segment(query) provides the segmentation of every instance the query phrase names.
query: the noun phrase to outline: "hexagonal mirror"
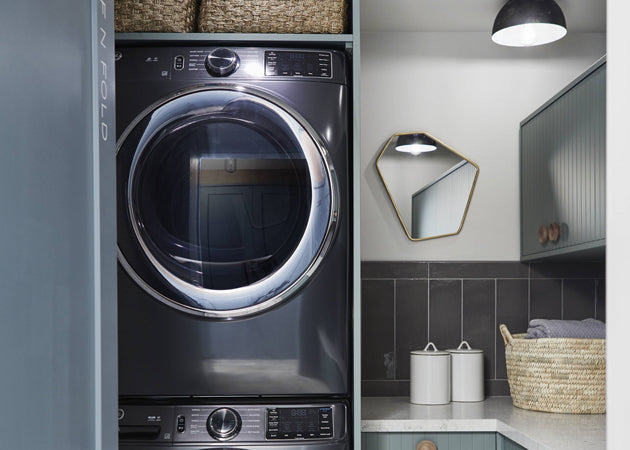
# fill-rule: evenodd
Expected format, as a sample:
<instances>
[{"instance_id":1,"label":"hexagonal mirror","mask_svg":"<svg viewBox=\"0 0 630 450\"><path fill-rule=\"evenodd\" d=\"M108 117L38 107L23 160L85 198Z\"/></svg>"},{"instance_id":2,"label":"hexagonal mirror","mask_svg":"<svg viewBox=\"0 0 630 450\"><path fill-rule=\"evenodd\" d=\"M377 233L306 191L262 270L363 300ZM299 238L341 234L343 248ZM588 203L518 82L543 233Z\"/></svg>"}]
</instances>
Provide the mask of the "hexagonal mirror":
<instances>
[{"instance_id":1,"label":"hexagonal mirror","mask_svg":"<svg viewBox=\"0 0 630 450\"><path fill-rule=\"evenodd\" d=\"M376 167L400 222L408 238L414 241L418 241L457 234L461 231L472 196L479 172L479 166L426 132L395 134L388 140L376 161Z\"/></svg>"}]
</instances>

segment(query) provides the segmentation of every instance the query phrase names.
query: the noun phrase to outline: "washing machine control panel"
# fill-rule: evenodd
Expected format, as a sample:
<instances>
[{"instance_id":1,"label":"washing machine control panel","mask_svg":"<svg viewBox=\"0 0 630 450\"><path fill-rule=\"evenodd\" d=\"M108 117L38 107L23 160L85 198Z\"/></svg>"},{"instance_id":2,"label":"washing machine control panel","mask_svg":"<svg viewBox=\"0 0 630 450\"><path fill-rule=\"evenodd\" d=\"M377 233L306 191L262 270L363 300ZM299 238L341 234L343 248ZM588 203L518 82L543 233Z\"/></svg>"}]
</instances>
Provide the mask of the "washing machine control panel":
<instances>
[{"instance_id":1,"label":"washing machine control panel","mask_svg":"<svg viewBox=\"0 0 630 450\"><path fill-rule=\"evenodd\" d=\"M337 442L347 439L347 419L346 406L341 403L279 404L181 405L177 406L161 405L125 405L120 407L119 416L119 436L122 449L127 442L136 444L140 441L147 441L187 445L196 443L200 444L232 442L242 445L249 443L298 441L314 441Z\"/></svg>"},{"instance_id":2,"label":"washing machine control panel","mask_svg":"<svg viewBox=\"0 0 630 450\"><path fill-rule=\"evenodd\" d=\"M276 407L267 409L266 436L267 440L306 439L331 438L333 435L333 407L323 406L321 407Z\"/></svg>"}]
</instances>

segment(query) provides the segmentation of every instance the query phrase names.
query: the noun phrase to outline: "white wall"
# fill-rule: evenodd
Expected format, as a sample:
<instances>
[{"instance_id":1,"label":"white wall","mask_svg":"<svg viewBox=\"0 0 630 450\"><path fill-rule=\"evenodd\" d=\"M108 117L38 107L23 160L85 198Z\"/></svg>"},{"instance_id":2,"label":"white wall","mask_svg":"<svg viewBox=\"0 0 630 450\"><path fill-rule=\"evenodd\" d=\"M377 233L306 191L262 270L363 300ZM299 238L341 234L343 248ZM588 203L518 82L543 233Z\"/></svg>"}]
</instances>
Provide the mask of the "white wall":
<instances>
[{"instance_id":1,"label":"white wall","mask_svg":"<svg viewBox=\"0 0 630 450\"><path fill-rule=\"evenodd\" d=\"M628 319L630 315L630 302L627 285L628 269L628 255L630 255L630 239L628 235L628 223L630 223L630 190L628 186L628 168L630 164L630 154L628 140L630 93L630 38L628 32L627 19L630 15L630 3L622 0L608 0L607 112L607 258L606 262L607 334L607 449L628 449L628 425L630 421L630 383L628 383Z\"/></svg>"},{"instance_id":2,"label":"white wall","mask_svg":"<svg viewBox=\"0 0 630 450\"><path fill-rule=\"evenodd\" d=\"M508 48L495 45L486 32L449 33L444 32L418 33L387 32L383 33L362 33L361 66L361 248L362 260L485 261L519 260L519 192L518 151L519 123L605 53L605 33L570 34L559 42L535 48ZM426 131L480 166L478 181L463 229L459 235L420 242L410 242L400 225L375 168L375 160L392 133Z\"/></svg>"}]
</instances>

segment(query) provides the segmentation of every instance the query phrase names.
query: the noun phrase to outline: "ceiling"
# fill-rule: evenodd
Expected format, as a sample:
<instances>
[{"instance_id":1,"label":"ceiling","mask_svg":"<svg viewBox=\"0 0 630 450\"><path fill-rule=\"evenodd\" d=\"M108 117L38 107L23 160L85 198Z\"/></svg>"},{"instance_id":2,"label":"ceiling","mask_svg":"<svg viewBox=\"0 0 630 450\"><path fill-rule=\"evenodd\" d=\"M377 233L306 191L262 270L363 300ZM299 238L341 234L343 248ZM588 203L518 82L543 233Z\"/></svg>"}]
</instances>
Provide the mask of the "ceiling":
<instances>
[{"instance_id":1,"label":"ceiling","mask_svg":"<svg viewBox=\"0 0 630 450\"><path fill-rule=\"evenodd\" d=\"M503 0L361 0L361 30L369 32L394 31L485 31L490 32L496 15L506 1ZM556 0L564 12L569 33L573 32L606 32L606 0Z\"/></svg>"}]
</instances>

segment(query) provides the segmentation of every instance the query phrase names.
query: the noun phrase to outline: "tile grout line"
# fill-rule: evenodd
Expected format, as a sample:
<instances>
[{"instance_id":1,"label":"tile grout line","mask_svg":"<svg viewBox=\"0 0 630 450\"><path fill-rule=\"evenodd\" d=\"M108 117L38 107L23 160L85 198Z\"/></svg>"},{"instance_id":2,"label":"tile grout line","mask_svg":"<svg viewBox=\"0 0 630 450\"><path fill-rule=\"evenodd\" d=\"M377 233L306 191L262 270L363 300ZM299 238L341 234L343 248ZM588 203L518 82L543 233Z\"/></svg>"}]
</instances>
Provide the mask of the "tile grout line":
<instances>
[{"instance_id":1,"label":"tile grout line","mask_svg":"<svg viewBox=\"0 0 630 450\"><path fill-rule=\"evenodd\" d=\"M596 320L597 318L597 302L599 295L599 280L596 279L595 282L595 295L593 296L594 300L593 311L593 318L594 316Z\"/></svg>"},{"instance_id":2,"label":"tile grout line","mask_svg":"<svg viewBox=\"0 0 630 450\"><path fill-rule=\"evenodd\" d=\"M564 319L564 278L560 280L560 319Z\"/></svg>"},{"instance_id":3,"label":"tile grout line","mask_svg":"<svg viewBox=\"0 0 630 450\"><path fill-rule=\"evenodd\" d=\"M497 376L497 343L498 317L497 313L498 309L497 286L498 282L495 278L494 289L494 349L495 353L494 358L494 380Z\"/></svg>"},{"instance_id":4,"label":"tile grout line","mask_svg":"<svg viewBox=\"0 0 630 450\"><path fill-rule=\"evenodd\" d=\"M394 334L393 363L394 367L393 368L393 379L396 380L397 378L398 365L397 352L397 340L398 342L397 335L397 281L398 280L394 279L393 288L394 286L393 297L393 329Z\"/></svg>"},{"instance_id":5,"label":"tile grout line","mask_svg":"<svg viewBox=\"0 0 630 450\"><path fill-rule=\"evenodd\" d=\"M527 321L528 326L531 319L531 263L528 263L528 291L527 300L528 306Z\"/></svg>"},{"instance_id":6,"label":"tile grout line","mask_svg":"<svg viewBox=\"0 0 630 450\"><path fill-rule=\"evenodd\" d=\"M430 300L430 279L428 279L427 282L427 332L426 341L429 342L430 340Z\"/></svg>"},{"instance_id":7,"label":"tile grout line","mask_svg":"<svg viewBox=\"0 0 630 450\"><path fill-rule=\"evenodd\" d=\"M460 282L460 337L459 341L461 342L464 338L464 331L463 327L464 317L464 294L463 279L461 279Z\"/></svg>"}]
</instances>

